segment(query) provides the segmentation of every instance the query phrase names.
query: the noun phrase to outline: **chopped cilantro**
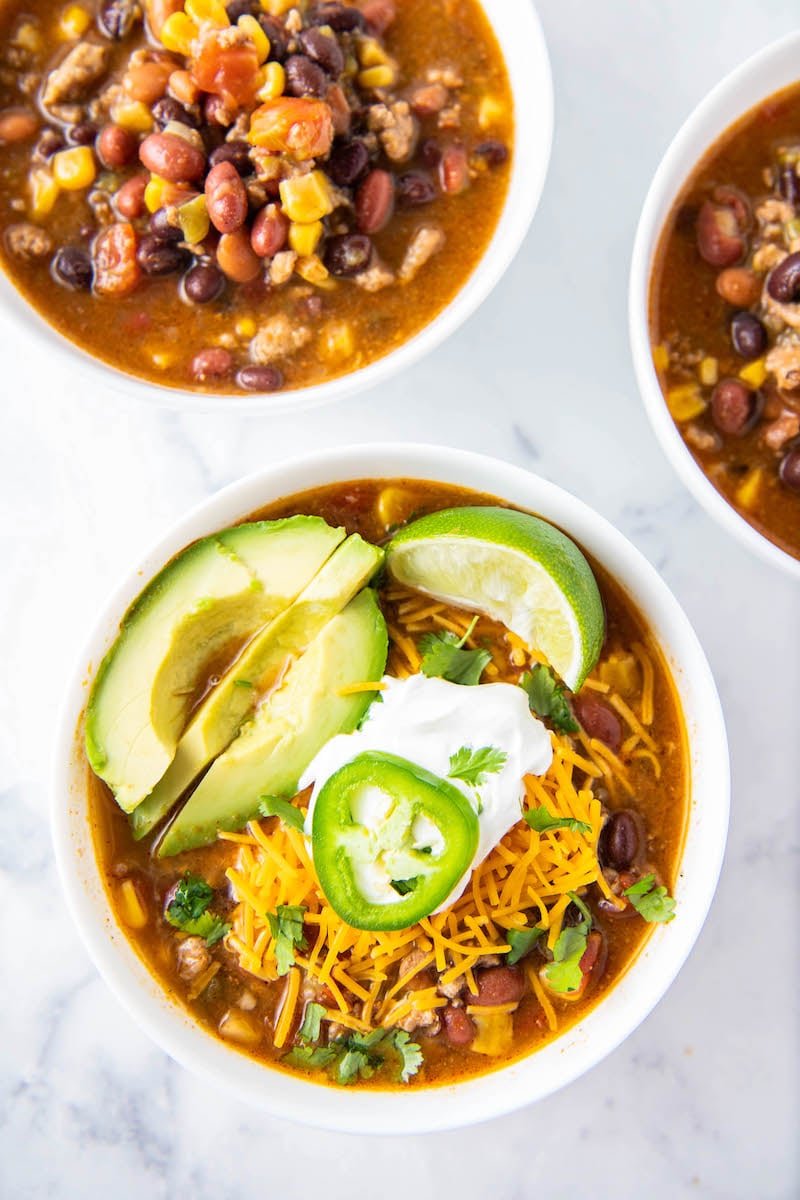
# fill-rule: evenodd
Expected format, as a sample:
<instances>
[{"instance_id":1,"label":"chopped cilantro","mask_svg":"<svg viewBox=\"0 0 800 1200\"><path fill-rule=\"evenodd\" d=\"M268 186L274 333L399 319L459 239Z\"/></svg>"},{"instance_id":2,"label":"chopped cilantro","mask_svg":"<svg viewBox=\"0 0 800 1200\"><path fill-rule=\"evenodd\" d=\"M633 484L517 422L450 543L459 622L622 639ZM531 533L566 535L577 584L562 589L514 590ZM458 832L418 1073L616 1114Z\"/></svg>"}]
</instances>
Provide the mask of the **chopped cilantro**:
<instances>
[{"instance_id":1,"label":"chopped cilantro","mask_svg":"<svg viewBox=\"0 0 800 1200\"><path fill-rule=\"evenodd\" d=\"M508 965L513 965L530 952L544 932L542 928L535 926L534 927L518 929L513 928L506 931L506 940L511 948L507 955L506 961Z\"/></svg>"},{"instance_id":2,"label":"chopped cilantro","mask_svg":"<svg viewBox=\"0 0 800 1200\"><path fill-rule=\"evenodd\" d=\"M578 732L579 726L571 712L566 699L564 689L557 681L550 670L544 664L536 663L531 672L525 672L518 685L527 693L530 709L540 717L547 718L555 729L562 732Z\"/></svg>"},{"instance_id":3,"label":"chopped cilantro","mask_svg":"<svg viewBox=\"0 0 800 1200\"><path fill-rule=\"evenodd\" d=\"M652 873L641 879L624 891L624 895L630 898L633 905L641 916L647 921L653 923L665 923L674 919L675 900L667 894L667 889L663 886L655 886L655 877Z\"/></svg>"},{"instance_id":4,"label":"chopped cilantro","mask_svg":"<svg viewBox=\"0 0 800 1200\"><path fill-rule=\"evenodd\" d=\"M232 927L208 910L215 892L203 878L187 873L178 884L173 898L166 910L166 918L170 924L188 934L204 938L209 947L217 943Z\"/></svg>"},{"instance_id":5,"label":"chopped cilantro","mask_svg":"<svg viewBox=\"0 0 800 1200\"><path fill-rule=\"evenodd\" d=\"M563 994L571 993L580 989L584 978L579 965L587 947L588 936L592 926L591 912L574 892L570 892L569 896L581 912L582 920L576 925L563 928L556 942L553 953L553 961L545 967L544 972L548 983L552 990Z\"/></svg>"},{"instance_id":6,"label":"chopped cilantro","mask_svg":"<svg viewBox=\"0 0 800 1200\"><path fill-rule=\"evenodd\" d=\"M334 1062L338 1056L338 1051L334 1046L327 1047L306 1045L295 1047L285 1056L285 1060L292 1065L306 1069L322 1068Z\"/></svg>"},{"instance_id":7,"label":"chopped cilantro","mask_svg":"<svg viewBox=\"0 0 800 1200\"><path fill-rule=\"evenodd\" d=\"M476 787L484 782L487 774L499 772L503 767L507 759L507 754L493 746L487 746L477 749L463 746L450 757L449 778L462 780L471 786Z\"/></svg>"},{"instance_id":8,"label":"chopped cilantro","mask_svg":"<svg viewBox=\"0 0 800 1200\"><path fill-rule=\"evenodd\" d=\"M299 1036L307 1042L318 1042L320 1035L321 1019L327 1015L326 1009L321 1005L312 1001L306 1008L302 1024L299 1030Z\"/></svg>"},{"instance_id":9,"label":"chopped cilantro","mask_svg":"<svg viewBox=\"0 0 800 1200\"><path fill-rule=\"evenodd\" d=\"M239 687L252 688L254 687L254 684L250 681L242 679L237 679L233 681L233 686Z\"/></svg>"},{"instance_id":10,"label":"chopped cilantro","mask_svg":"<svg viewBox=\"0 0 800 1200\"><path fill-rule=\"evenodd\" d=\"M305 819L302 812L288 800L283 797L266 795L260 798L258 812L261 817L277 816L286 826L299 830L304 828Z\"/></svg>"},{"instance_id":11,"label":"chopped cilantro","mask_svg":"<svg viewBox=\"0 0 800 1200\"><path fill-rule=\"evenodd\" d=\"M484 669L491 659L491 654L485 649L468 650L463 648L479 619L475 617L463 637L459 639L454 633L447 631L425 634L418 643L418 648L422 657L421 672L428 677L440 677L455 683L470 686L477 685Z\"/></svg>"},{"instance_id":12,"label":"chopped cilantro","mask_svg":"<svg viewBox=\"0 0 800 1200\"><path fill-rule=\"evenodd\" d=\"M552 816L544 806L527 809L523 815L526 822L533 830L540 833L563 829L567 829L573 832L587 834L591 833L591 824L572 818L561 818Z\"/></svg>"},{"instance_id":13,"label":"chopped cilantro","mask_svg":"<svg viewBox=\"0 0 800 1200\"><path fill-rule=\"evenodd\" d=\"M303 906L291 906L279 905L275 914L270 913L266 914L272 935L275 940L275 952L278 974L284 976L295 962L294 948L305 949L306 943L303 928L303 918L307 908Z\"/></svg>"},{"instance_id":14,"label":"chopped cilantro","mask_svg":"<svg viewBox=\"0 0 800 1200\"><path fill-rule=\"evenodd\" d=\"M423 1055L419 1044L411 1041L408 1033L398 1029L388 1031L379 1027L368 1034L352 1033L336 1039L327 1047L314 1047L307 1045L296 1047L286 1056L286 1061L293 1065L308 1069L335 1065L335 1078L342 1084L352 1083L357 1077L368 1078L387 1064L387 1056L396 1056L399 1060L399 1077L402 1082L406 1082L417 1073L423 1062ZM317 1005L310 1005L309 1009L313 1007L322 1009ZM299 1033L303 1037L303 1027Z\"/></svg>"}]
</instances>

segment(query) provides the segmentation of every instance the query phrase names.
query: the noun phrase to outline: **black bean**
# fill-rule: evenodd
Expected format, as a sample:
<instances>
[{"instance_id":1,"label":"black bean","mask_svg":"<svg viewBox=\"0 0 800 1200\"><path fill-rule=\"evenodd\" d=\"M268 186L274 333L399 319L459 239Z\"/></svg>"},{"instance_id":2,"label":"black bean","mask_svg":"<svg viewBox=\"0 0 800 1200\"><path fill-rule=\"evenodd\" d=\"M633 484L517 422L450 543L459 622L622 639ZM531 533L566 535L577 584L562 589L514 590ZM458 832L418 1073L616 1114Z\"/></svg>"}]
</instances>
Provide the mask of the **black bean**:
<instances>
[{"instance_id":1,"label":"black bean","mask_svg":"<svg viewBox=\"0 0 800 1200\"><path fill-rule=\"evenodd\" d=\"M171 274L183 268L188 260L188 252L183 248L173 243L165 242L152 235L145 235L140 241L137 251L137 259L142 270L146 274L152 276L159 276Z\"/></svg>"},{"instance_id":2,"label":"black bean","mask_svg":"<svg viewBox=\"0 0 800 1200\"><path fill-rule=\"evenodd\" d=\"M267 61L273 61L284 62L288 49L288 36L283 26L275 19L261 11L257 18L270 43L270 50Z\"/></svg>"},{"instance_id":3,"label":"black bean","mask_svg":"<svg viewBox=\"0 0 800 1200\"><path fill-rule=\"evenodd\" d=\"M473 152L484 159L490 167L496 167L502 165L507 161L509 154L508 147L502 142L495 140L490 140L478 145Z\"/></svg>"},{"instance_id":4,"label":"black bean","mask_svg":"<svg viewBox=\"0 0 800 1200\"><path fill-rule=\"evenodd\" d=\"M278 390L283 386L284 377L281 371L275 366L248 365L239 370L235 379L236 384L244 390L256 392L273 392Z\"/></svg>"},{"instance_id":5,"label":"black bean","mask_svg":"<svg viewBox=\"0 0 800 1200\"><path fill-rule=\"evenodd\" d=\"M39 136L31 154L31 160L34 165L44 163L55 153L63 149L65 144L62 134L53 128L46 127Z\"/></svg>"},{"instance_id":6,"label":"black bean","mask_svg":"<svg viewBox=\"0 0 800 1200\"><path fill-rule=\"evenodd\" d=\"M226 280L222 271L214 264L201 262L192 267L183 278L183 291L187 299L193 303L200 304L210 303L219 297L224 289Z\"/></svg>"},{"instance_id":7,"label":"black bean","mask_svg":"<svg viewBox=\"0 0 800 1200\"><path fill-rule=\"evenodd\" d=\"M130 32L139 11L139 7L135 0L102 0L97 17L98 25L101 31L112 40L120 40L125 38Z\"/></svg>"},{"instance_id":8,"label":"black bean","mask_svg":"<svg viewBox=\"0 0 800 1200\"><path fill-rule=\"evenodd\" d=\"M789 255L773 269L768 279L767 288L770 296L780 303L788 303L794 301L800 292L800 252L796 252Z\"/></svg>"},{"instance_id":9,"label":"black bean","mask_svg":"<svg viewBox=\"0 0 800 1200\"><path fill-rule=\"evenodd\" d=\"M56 254L52 262L52 268L54 276L59 283L75 290L87 290L91 287L93 279L93 267L89 254L82 249L75 247L62 247Z\"/></svg>"},{"instance_id":10,"label":"black bean","mask_svg":"<svg viewBox=\"0 0 800 1200\"><path fill-rule=\"evenodd\" d=\"M362 31L367 25L362 13L357 8L339 3L324 3L311 10L306 19L309 25L326 25L337 32L350 32L357 29Z\"/></svg>"},{"instance_id":11,"label":"black bean","mask_svg":"<svg viewBox=\"0 0 800 1200\"><path fill-rule=\"evenodd\" d=\"M292 55L285 62L286 84L286 92L290 95L297 97L309 96L317 98L326 96L328 85L327 79L323 70L304 55Z\"/></svg>"},{"instance_id":12,"label":"black bean","mask_svg":"<svg viewBox=\"0 0 800 1200\"><path fill-rule=\"evenodd\" d=\"M241 176L246 176L253 173L253 164L249 155L249 144L244 141L235 139L224 143L211 152L208 162L210 169L222 162L230 162Z\"/></svg>"},{"instance_id":13,"label":"black bean","mask_svg":"<svg viewBox=\"0 0 800 1200\"><path fill-rule=\"evenodd\" d=\"M748 311L742 311L735 314L731 322L731 340L734 348L739 355L747 360L754 360L763 354L767 345L767 335L764 326L756 316Z\"/></svg>"},{"instance_id":14,"label":"black bean","mask_svg":"<svg viewBox=\"0 0 800 1200\"><path fill-rule=\"evenodd\" d=\"M337 276L349 276L357 274L368 267L372 254L372 242L368 236L361 234L347 234L329 238L325 248L324 263L330 273Z\"/></svg>"},{"instance_id":15,"label":"black bean","mask_svg":"<svg viewBox=\"0 0 800 1200\"><path fill-rule=\"evenodd\" d=\"M329 176L337 186L346 187L355 183L365 172L369 164L369 155L364 143L358 140L347 143L336 143L324 168Z\"/></svg>"},{"instance_id":16,"label":"black bean","mask_svg":"<svg viewBox=\"0 0 800 1200\"><path fill-rule=\"evenodd\" d=\"M782 198L792 205L796 205L800 196L800 188L794 164L788 164L781 168L779 179L779 190Z\"/></svg>"},{"instance_id":17,"label":"black bean","mask_svg":"<svg viewBox=\"0 0 800 1200\"><path fill-rule=\"evenodd\" d=\"M184 239L183 230L169 222L166 208L161 208L154 212L150 219L150 228L153 235L161 242L180 242Z\"/></svg>"},{"instance_id":18,"label":"black bean","mask_svg":"<svg viewBox=\"0 0 800 1200\"><path fill-rule=\"evenodd\" d=\"M800 492L800 446L795 446L786 453L781 462L779 470L779 476L784 485L793 491Z\"/></svg>"},{"instance_id":19,"label":"black bean","mask_svg":"<svg viewBox=\"0 0 800 1200\"><path fill-rule=\"evenodd\" d=\"M637 858L640 848L640 837L637 819L632 813L626 810L621 810L612 814L602 830L598 843L598 857L602 866L607 866L619 871L629 868Z\"/></svg>"},{"instance_id":20,"label":"black bean","mask_svg":"<svg viewBox=\"0 0 800 1200\"><path fill-rule=\"evenodd\" d=\"M233 0L225 6L231 24L235 24L242 15L250 15L258 17L262 10L257 0Z\"/></svg>"},{"instance_id":21,"label":"black bean","mask_svg":"<svg viewBox=\"0 0 800 1200\"><path fill-rule=\"evenodd\" d=\"M443 155L442 149L438 142L432 138L428 138L423 141L419 148L419 155L424 165L432 169L438 167L441 162Z\"/></svg>"},{"instance_id":22,"label":"black bean","mask_svg":"<svg viewBox=\"0 0 800 1200\"><path fill-rule=\"evenodd\" d=\"M302 49L309 58L317 64L331 77L335 79L341 75L344 69L345 61L344 53L335 38L322 33L319 28L313 27L300 32L299 39Z\"/></svg>"},{"instance_id":23,"label":"black bean","mask_svg":"<svg viewBox=\"0 0 800 1200\"><path fill-rule=\"evenodd\" d=\"M96 125L90 122L81 122L71 127L67 132L67 141L72 145L92 145L97 137L98 129Z\"/></svg>"},{"instance_id":24,"label":"black bean","mask_svg":"<svg viewBox=\"0 0 800 1200\"><path fill-rule=\"evenodd\" d=\"M414 207L430 203L436 196L437 190L430 177L419 172L409 172L398 179L396 185L396 195L401 207Z\"/></svg>"},{"instance_id":25,"label":"black bean","mask_svg":"<svg viewBox=\"0 0 800 1200\"><path fill-rule=\"evenodd\" d=\"M155 123L162 128L172 121L179 122L191 128L198 128L199 120L174 98L166 96L157 101L153 107L152 113Z\"/></svg>"},{"instance_id":26,"label":"black bean","mask_svg":"<svg viewBox=\"0 0 800 1200\"><path fill-rule=\"evenodd\" d=\"M713 424L723 434L730 436L741 436L748 432L756 423L763 407L763 397L761 393L753 391L738 379L728 378L719 382L712 395L711 404L711 416Z\"/></svg>"}]
</instances>

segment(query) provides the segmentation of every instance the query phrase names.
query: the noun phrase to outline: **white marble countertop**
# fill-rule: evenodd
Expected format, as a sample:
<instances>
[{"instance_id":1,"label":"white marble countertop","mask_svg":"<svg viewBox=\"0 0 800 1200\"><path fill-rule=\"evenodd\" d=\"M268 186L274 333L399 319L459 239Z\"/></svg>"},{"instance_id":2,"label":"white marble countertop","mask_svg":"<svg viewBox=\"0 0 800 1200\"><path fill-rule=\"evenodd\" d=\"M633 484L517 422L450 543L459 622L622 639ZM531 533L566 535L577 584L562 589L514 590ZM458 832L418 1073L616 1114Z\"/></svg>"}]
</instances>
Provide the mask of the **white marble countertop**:
<instances>
[{"instance_id":1,"label":"white marble countertop","mask_svg":"<svg viewBox=\"0 0 800 1200\"><path fill-rule=\"evenodd\" d=\"M635 388L626 336L626 281L634 227L649 178L673 130L710 85L748 53L797 25L797 6L777 0L673 0L666 4L541 0L556 86L556 138L551 169L539 215L520 256L481 313L437 353L393 385L327 409L271 419L184 416L130 407L111 395L87 395L80 379L49 368L15 332L1 323L3 420L0 438L0 524L3 570L0 598L0 653L6 685L0 699L2 986L0 990L0 1195L9 1200L52 1197L226 1200L251 1194L293 1200L377 1193L389 1200L437 1196L524 1198L783 1200L800 1195L797 965L800 637L797 587L750 556L706 519L674 475L650 433ZM543 473L603 511L657 565L693 620L715 671L730 728L734 784L730 844L716 904L692 957L665 999L634 1036L600 1066L547 1102L468 1131L409 1139L359 1139L315 1132L263 1117L190 1077L155 1048L124 1013L97 976L64 909L48 835L47 765L60 692L102 596L166 523L219 486L265 463L309 448L382 438L431 440L483 450Z\"/></svg>"}]
</instances>

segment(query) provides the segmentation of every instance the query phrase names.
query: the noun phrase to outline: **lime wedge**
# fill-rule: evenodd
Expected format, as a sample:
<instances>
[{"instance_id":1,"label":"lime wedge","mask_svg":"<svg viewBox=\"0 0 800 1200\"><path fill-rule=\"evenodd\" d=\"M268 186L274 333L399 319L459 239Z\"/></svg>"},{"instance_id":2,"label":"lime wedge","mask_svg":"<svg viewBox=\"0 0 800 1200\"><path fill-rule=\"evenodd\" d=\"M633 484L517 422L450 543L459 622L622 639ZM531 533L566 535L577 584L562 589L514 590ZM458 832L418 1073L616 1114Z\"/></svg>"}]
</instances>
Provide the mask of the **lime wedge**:
<instances>
[{"instance_id":1,"label":"lime wedge","mask_svg":"<svg viewBox=\"0 0 800 1200\"><path fill-rule=\"evenodd\" d=\"M598 659L604 635L604 613L598 586L586 558L573 541L549 523L528 514L498 507L466 507L439 511L416 520L398 532L389 545L386 562L390 574L401 583L446 602L483 613L504 624L533 649L543 654L570 690L577 691Z\"/></svg>"}]
</instances>

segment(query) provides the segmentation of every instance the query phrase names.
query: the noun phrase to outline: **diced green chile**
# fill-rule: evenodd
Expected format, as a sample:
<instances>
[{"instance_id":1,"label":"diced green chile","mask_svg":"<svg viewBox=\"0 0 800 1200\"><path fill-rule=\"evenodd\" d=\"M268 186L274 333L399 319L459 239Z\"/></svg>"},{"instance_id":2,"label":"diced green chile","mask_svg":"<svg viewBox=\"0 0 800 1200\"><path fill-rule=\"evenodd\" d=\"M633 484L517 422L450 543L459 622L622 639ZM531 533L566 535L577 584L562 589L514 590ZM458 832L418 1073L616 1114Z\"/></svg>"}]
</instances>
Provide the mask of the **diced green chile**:
<instances>
[{"instance_id":1,"label":"diced green chile","mask_svg":"<svg viewBox=\"0 0 800 1200\"><path fill-rule=\"evenodd\" d=\"M409 761L381 752L364 752L331 776L321 790L313 810L312 845L314 863L324 895L341 918L356 929L393 930L409 927L435 910L446 898L471 865L479 840L478 818L466 797L453 785ZM365 894L368 878L376 879L376 868L381 877L383 897L380 901Z\"/></svg>"}]
</instances>

